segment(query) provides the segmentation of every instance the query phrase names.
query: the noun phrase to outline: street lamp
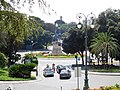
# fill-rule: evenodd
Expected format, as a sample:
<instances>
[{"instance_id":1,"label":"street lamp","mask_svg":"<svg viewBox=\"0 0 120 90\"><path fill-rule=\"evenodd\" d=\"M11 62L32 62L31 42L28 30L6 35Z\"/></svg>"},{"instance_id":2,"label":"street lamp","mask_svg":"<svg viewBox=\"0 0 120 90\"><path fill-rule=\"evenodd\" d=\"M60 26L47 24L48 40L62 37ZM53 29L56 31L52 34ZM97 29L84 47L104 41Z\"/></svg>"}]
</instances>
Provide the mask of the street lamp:
<instances>
[{"instance_id":1,"label":"street lamp","mask_svg":"<svg viewBox=\"0 0 120 90\"><path fill-rule=\"evenodd\" d=\"M84 15L86 14L80 13L79 14L78 13L76 17L79 21L79 22L77 26L80 30L84 24L85 26L85 74L84 85L83 90L87 90L89 88L88 81L88 74L87 61L87 49L88 51L87 40L88 37L87 32L87 28L89 24L91 28L94 28L95 18L96 18L94 14L92 13L91 13L86 16ZM82 25L81 21L82 19L83 23ZM84 19L81 18L85 17L84 18Z\"/></svg>"},{"instance_id":2,"label":"street lamp","mask_svg":"<svg viewBox=\"0 0 120 90\"><path fill-rule=\"evenodd\" d=\"M34 45L38 43L39 42L35 42L31 41L32 45L31 43L31 54L32 56L33 47Z\"/></svg>"}]
</instances>

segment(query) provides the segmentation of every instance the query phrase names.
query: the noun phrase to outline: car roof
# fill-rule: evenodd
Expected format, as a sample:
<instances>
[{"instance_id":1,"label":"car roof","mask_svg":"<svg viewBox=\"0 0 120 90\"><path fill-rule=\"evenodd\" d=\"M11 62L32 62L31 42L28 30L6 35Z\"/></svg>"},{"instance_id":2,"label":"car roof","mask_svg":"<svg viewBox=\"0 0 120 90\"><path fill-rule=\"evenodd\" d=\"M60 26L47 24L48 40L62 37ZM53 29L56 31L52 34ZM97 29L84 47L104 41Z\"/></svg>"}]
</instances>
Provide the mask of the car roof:
<instances>
[{"instance_id":1,"label":"car roof","mask_svg":"<svg viewBox=\"0 0 120 90\"><path fill-rule=\"evenodd\" d=\"M61 65L57 65L57 67L64 68L66 68L66 66Z\"/></svg>"}]
</instances>

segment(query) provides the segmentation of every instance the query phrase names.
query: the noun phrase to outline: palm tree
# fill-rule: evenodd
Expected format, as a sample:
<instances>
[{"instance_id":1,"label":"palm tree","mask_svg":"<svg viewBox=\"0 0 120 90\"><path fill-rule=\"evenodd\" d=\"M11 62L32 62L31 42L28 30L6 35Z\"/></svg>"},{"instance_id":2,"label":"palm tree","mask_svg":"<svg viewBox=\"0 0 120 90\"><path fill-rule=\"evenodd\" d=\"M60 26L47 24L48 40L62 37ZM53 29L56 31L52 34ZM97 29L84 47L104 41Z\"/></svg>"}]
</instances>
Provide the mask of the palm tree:
<instances>
[{"instance_id":1,"label":"palm tree","mask_svg":"<svg viewBox=\"0 0 120 90\"><path fill-rule=\"evenodd\" d=\"M97 56L99 56L100 53L102 53L102 57L105 58L106 63L108 63L108 54L109 54L113 57L114 57L118 54L119 50L119 44L117 43L117 39L113 37L113 34L109 33L105 33L101 32L103 33L98 33L96 37L93 39L92 39L90 47L91 48L91 52L92 52Z\"/></svg>"}]
</instances>

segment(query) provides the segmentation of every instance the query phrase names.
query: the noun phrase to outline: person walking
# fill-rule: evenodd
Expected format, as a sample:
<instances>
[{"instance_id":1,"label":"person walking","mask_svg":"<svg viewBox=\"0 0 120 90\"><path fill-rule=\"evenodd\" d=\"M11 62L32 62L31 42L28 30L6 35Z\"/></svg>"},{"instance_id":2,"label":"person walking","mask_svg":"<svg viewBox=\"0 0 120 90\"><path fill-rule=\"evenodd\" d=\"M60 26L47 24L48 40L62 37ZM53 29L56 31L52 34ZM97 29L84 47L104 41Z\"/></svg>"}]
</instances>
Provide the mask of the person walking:
<instances>
[{"instance_id":1,"label":"person walking","mask_svg":"<svg viewBox=\"0 0 120 90\"><path fill-rule=\"evenodd\" d=\"M55 73L55 64L53 62L52 67L52 68Z\"/></svg>"}]
</instances>

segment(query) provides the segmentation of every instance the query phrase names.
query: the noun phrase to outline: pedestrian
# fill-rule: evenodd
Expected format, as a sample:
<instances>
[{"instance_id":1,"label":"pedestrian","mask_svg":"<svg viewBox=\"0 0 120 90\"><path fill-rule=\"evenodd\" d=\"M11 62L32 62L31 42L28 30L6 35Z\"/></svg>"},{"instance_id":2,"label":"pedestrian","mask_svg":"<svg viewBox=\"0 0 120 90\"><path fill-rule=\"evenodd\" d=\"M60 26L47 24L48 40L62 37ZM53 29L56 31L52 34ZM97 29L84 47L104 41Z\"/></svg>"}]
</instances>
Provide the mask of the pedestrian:
<instances>
[{"instance_id":1,"label":"pedestrian","mask_svg":"<svg viewBox=\"0 0 120 90\"><path fill-rule=\"evenodd\" d=\"M49 68L49 65L47 63L46 68Z\"/></svg>"},{"instance_id":2,"label":"pedestrian","mask_svg":"<svg viewBox=\"0 0 120 90\"><path fill-rule=\"evenodd\" d=\"M52 67L52 68L55 73L55 64L53 62Z\"/></svg>"}]
</instances>

